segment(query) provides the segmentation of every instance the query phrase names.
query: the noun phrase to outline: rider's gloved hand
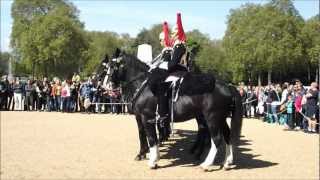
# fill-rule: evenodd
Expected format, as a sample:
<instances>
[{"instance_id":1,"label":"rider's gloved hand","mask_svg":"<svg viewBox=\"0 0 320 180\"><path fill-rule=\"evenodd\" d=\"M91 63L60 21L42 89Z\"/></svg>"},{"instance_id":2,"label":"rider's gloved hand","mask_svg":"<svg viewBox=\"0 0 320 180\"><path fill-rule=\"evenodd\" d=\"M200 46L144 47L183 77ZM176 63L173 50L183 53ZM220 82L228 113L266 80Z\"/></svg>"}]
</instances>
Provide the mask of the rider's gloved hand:
<instances>
[{"instance_id":1,"label":"rider's gloved hand","mask_svg":"<svg viewBox=\"0 0 320 180\"><path fill-rule=\"evenodd\" d=\"M168 62L162 62L159 66L159 68L163 69L168 70Z\"/></svg>"},{"instance_id":2,"label":"rider's gloved hand","mask_svg":"<svg viewBox=\"0 0 320 180\"><path fill-rule=\"evenodd\" d=\"M153 64L149 64L150 70L155 69L157 67L155 63Z\"/></svg>"}]
</instances>

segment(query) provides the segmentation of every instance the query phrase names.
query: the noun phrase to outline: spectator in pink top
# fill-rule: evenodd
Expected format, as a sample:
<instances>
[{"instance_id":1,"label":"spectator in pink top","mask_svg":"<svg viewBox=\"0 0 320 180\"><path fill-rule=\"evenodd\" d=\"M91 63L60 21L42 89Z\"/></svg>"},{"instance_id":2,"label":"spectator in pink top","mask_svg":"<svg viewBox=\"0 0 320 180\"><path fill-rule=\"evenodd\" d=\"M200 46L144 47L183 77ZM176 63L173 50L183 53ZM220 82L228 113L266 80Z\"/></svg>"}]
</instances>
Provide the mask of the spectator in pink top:
<instances>
[{"instance_id":1,"label":"spectator in pink top","mask_svg":"<svg viewBox=\"0 0 320 180\"><path fill-rule=\"evenodd\" d=\"M304 128L302 126L302 121L303 117L300 113L302 110L302 99L303 95L301 89L298 85L295 85L294 88L294 101L295 113L295 117L294 121L295 123L295 127L299 127L300 129Z\"/></svg>"},{"instance_id":2,"label":"spectator in pink top","mask_svg":"<svg viewBox=\"0 0 320 180\"><path fill-rule=\"evenodd\" d=\"M62 100L62 112L70 112L70 87L69 85L65 80L62 84L61 96Z\"/></svg>"}]
</instances>

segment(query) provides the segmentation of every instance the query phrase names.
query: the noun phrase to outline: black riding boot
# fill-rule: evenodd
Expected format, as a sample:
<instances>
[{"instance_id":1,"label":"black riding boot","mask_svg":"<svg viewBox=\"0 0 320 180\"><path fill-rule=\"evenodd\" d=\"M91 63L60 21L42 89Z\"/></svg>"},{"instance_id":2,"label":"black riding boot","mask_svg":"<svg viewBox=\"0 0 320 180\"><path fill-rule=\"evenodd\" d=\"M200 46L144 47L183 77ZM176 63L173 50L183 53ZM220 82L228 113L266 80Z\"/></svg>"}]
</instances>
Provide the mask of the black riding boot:
<instances>
[{"instance_id":1,"label":"black riding boot","mask_svg":"<svg viewBox=\"0 0 320 180\"><path fill-rule=\"evenodd\" d=\"M164 94L166 93L161 93L163 94L159 95L158 100L158 113L160 117L159 116L159 121L161 124L165 124L163 123L165 122L168 117L169 119L169 112L168 101L168 97Z\"/></svg>"},{"instance_id":2,"label":"black riding boot","mask_svg":"<svg viewBox=\"0 0 320 180\"><path fill-rule=\"evenodd\" d=\"M168 105L169 105L167 93L169 86L170 85L166 82L160 82L157 87L157 91L158 107L158 113L160 117L159 120L160 124L162 124L162 127L165 121L169 116L168 114L169 110L167 109L169 109Z\"/></svg>"}]
</instances>

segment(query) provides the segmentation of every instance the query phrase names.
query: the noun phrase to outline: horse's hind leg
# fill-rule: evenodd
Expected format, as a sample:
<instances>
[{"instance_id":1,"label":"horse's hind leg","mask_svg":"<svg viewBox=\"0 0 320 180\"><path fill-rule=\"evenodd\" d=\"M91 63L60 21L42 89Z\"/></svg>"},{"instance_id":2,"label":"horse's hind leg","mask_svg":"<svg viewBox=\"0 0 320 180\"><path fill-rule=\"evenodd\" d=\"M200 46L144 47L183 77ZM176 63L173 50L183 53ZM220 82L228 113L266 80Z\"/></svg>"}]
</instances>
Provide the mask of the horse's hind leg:
<instances>
[{"instance_id":1,"label":"horse's hind leg","mask_svg":"<svg viewBox=\"0 0 320 180\"><path fill-rule=\"evenodd\" d=\"M165 140L165 130L163 126L162 128L159 122L156 126L157 126L159 137L159 144L161 147L162 142L166 141Z\"/></svg>"},{"instance_id":2,"label":"horse's hind leg","mask_svg":"<svg viewBox=\"0 0 320 180\"><path fill-rule=\"evenodd\" d=\"M167 141L170 136L172 129L171 131L170 120L166 120L168 121L165 121L164 125L165 131L165 138L163 138Z\"/></svg>"},{"instance_id":3,"label":"horse's hind leg","mask_svg":"<svg viewBox=\"0 0 320 180\"><path fill-rule=\"evenodd\" d=\"M226 143L225 155L225 159L223 164L224 164L223 166L225 170L229 169L232 167L229 165L233 164L233 154L232 145L230 139L230 129L226 121L222 124L221 128L222 126L222 134L223 132L224 139Z\"/></svg>"},{"instance_id":4,"label":"horse's hind leg","mask_svg":"<svg viewBox=\"0 0 320 180\"><path fill-rule=\"evenodd\" d=\"M220 125L222 120L223 120L224 115L223 113L215 112L210 112L205 118L207 121L208 129L210 134L211 140L211 147L209 152L204 162L199 165L205 170L208 170L211 165L213 164L217 151L217 149L221 143L221 133L218 132L222 129L219 129L219 125Z\"/></svg>"},{"instance_id":5,"label":"horse's hind leg","mask_svg":"<svg viewBox=\"0 0 320 180\"><path fill-rule=\"evenodd\" d=\"M170 130L171 132L170 126L170 122L168 121L170 120L166 121L162 124L158 123L157 126L157 127L159 134L159 143L161 146L161 143L167 141L170 135Z\"/></svg>"}]
</instances>

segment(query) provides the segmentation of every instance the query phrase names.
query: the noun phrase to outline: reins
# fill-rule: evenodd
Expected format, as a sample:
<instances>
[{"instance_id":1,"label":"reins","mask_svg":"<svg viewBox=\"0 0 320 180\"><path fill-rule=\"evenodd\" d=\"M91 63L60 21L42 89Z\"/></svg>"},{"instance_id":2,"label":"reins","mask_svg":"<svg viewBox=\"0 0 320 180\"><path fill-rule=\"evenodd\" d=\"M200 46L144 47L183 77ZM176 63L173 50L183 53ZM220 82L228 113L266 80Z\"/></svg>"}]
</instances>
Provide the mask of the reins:
<instances>
[{"instance_id":1,"label":"reins","mask_svg":"<svg viewBox=\"0 0 320 180\"><path fill-rule=\"evenodd\" d=\"M143 89L144 88L146 83L148 80L148 78L142 82L139 88L135 90L135 92L132 97L129 101L131 102L132 107L134 106L136 98L140 95L141 89ZM131 80L125 84L123 86L124 89L128 87L131 84L135 82L145 76L147 72L143 72L145 73L141 73L139 74Z\"/></svg>"}]
</instances>

